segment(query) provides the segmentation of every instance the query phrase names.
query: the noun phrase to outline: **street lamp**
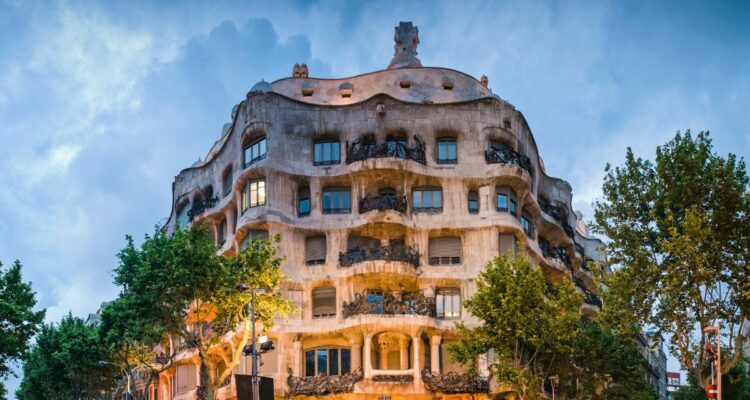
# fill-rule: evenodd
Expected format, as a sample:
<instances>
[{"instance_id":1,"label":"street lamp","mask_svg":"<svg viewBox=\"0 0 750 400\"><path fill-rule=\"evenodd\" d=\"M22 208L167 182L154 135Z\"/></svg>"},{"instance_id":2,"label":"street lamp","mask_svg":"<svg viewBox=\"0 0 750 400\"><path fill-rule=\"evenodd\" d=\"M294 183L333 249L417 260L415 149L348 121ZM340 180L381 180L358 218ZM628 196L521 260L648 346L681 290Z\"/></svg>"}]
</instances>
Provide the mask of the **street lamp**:
<instances>
[{"instance_id":1,"label":"street lamp","mask_svg":"<svg viewBox=\"0 0 750 400\"><path fill-rule=\"evenodd\" d=\"M704 333L707 337L707 341L705 345L705 351L715 357L711 367L712 371L711 378L712 376L712 387L707 392L709 398L714 398L721 400L722 396L721 359L721 353L720 348L721 344L720 329L718 326L709 326L704 329ZM710 338L710 334L714 334L716 343L712 345ZM717 391L711 394L711 389L715 389ZM714 393L716 397L711 397Z\"/></svg>"},{"instance_id":2,"label":"street lamp","mask_svg":"<svg viewBox=\"0 0 750 400\"><path fill-rule=\"evenodd\" d=\"M252 359L252 365L251 380L253 400L259 400L258 362L258 355L273 349L273 342L268 340L267 336L261 336L258 341L260 345L260 351L257 350L256 336L255 293L261 294L266 293L267 289L257 288L253 288L247 284L241 284L236 287L240 291L250 291L251 295L251 300L249 313L248 317L251 321L251 331L252 339L251 344L247 345L243 348L244 356L251 355Z\"/></svg>"}]
</instances>

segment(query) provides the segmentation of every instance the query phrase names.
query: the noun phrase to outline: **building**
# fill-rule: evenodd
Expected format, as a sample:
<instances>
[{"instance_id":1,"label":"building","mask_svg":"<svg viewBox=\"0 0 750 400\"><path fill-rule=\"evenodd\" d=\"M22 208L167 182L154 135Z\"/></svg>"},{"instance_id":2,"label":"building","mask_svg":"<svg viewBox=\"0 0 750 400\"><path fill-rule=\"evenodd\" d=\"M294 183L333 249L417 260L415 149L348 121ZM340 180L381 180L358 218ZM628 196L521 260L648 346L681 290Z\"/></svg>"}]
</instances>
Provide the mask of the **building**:
<instances>
[{"instance_id":1,"label":"building","mask_svg":"<svg viewBox=\"0 0 750 400\"><path fill-rule=\"evenodd\" d=\"M667 380L666 387L667 393L667 400L674 400L674 393L678 391L682 387L681 376L680 372L676 372L666 371Z\"/></svg>"},{"instance_id":2,"label":"building","mask_svg":"<svg viewBox=\"0 0 750 400\"><path fill-rule=\"evenodd\" d=\"M455 339L454 324L459 321L469 325L476 323L460 306L475 290L473 281L489 260L506 251L523 251L538 264L550 282L572 279L581 291L581 312L594 317L601 306L587 262L602 259L599 240L591 239L574 213L569 183L547 175L530 128L522 113L490 91L486 77L478 79L448 68L423 67L417 57L418 31L410 22L396 26L395 55L385 70L339 79L311 79L306 65L294 65L292 76L271 83L260 81L233 110L221 136L201 162L178 173L173 184L174 205L166 229L198 222L209 224L222 254L234 254L254 238L280 234L284 270L289 278L281 290L301 310L287 322L281 320L270 335L278 350L262 355L261 375L274 378L276 396L339 392L339 398L435 398L445 393L478 393L490 391L486 376L468 380L456 374L464 370L446 354L446 344ZM198 381L196 359L186 356L160 377L159 399L193 399ZM220 389L220 399L235 398L236 380L234 376ZM234 372L248 375L250 362L243 362Z\"/></svg>"},{"instance_id":3,"label":"building","mask_svg":"<svg viewBox=\"0 0 750 400\"><path fill-rule=\"evenodd\" d=\"M637 343L641 353L645 371L645 378L658 394L660 399L667 399L667 358L663 348L663 337L657 332L652 331L644 333L639 332L637 335Z\"/></svg>"}]
</instances>

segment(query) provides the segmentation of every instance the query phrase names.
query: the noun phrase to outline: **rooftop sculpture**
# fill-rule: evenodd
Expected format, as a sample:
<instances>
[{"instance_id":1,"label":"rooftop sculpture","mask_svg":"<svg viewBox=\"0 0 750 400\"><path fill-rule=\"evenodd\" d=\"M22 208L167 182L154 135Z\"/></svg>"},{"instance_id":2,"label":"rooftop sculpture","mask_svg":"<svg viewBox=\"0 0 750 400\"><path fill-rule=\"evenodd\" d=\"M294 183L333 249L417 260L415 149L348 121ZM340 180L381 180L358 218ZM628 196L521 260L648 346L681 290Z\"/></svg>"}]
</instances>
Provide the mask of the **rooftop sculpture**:
<instances>
[{"instance_id":1,"label":"rooftop sculpture","mask_svg":"<svg viewBox=\"0 0 750 400\"><path fill-rule=\"evenodd\" d=\"M417 57L417 46L419 43L418 28L412 25L412 22L400 22L399 26L395 28L394 45L395 53L393 58L389 64L388 69L415 67L423 67L420 61Z\"/></svg>"}]
</instances>

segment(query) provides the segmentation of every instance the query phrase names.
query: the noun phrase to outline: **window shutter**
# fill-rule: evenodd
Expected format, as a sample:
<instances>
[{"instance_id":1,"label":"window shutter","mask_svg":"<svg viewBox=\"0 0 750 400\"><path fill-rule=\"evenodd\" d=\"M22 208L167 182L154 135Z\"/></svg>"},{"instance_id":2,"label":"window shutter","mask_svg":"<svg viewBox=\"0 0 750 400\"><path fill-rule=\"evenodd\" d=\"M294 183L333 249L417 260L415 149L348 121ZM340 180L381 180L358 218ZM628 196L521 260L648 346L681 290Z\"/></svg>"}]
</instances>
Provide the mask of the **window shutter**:
<instances>
[{"instance_id":1,"label":"window shutter","mask_svg":"<svg viewBox=\"0 0 750 400\"><path fill-rule=\"evenodd\" d=\"M499 239L500 253L505 254L509 250L513 249L513 254L517 254L516 239L514 235L510 233L501 233Z\"/></svg>"},{"instance_id":2,"label":"window shutter","mask_svg":"<svg viewBox=\"0 0 750 400\"><path fill-rule=\"evenodd\" d=\"M429 258L441 257L461 257L461 239L458 237L437 237L435 238L430 238L429 245Z\"/></svg>"},{"instance_id":3,"label":"window shutter","mask_svg":"<svg viewBox=\"0 0 750 400\"><path fill-rule=\"evenodd\" d=\"M313 317L335 316L336 312L336 289L333 287L320 287L313 290L312 296L313 298Z\"/></svg>"},{"instance_id":4,"label":"window shutter","mask_svg":"<svg viewBox=\"0 0 750 400\"><path fill-rule=\"evenodd\" d=\"M306 238L305 245L306 263L318 263L325 262L326 256L326 236L315 236Z\"/></svg>"}]
</instances>

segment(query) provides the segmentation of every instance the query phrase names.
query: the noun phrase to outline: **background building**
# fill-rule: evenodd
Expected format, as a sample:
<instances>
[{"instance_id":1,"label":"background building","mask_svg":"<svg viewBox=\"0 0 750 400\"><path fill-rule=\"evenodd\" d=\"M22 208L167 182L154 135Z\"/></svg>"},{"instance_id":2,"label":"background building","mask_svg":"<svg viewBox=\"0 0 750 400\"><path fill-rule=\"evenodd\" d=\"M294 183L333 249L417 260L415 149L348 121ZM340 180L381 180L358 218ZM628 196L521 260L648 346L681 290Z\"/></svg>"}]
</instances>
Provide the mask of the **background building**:
<instances>
[{"instance_id":1,"label":"background building","mask_svg":"<svg viewBox=\"0 0 750 400\"><path fill-rule=\"evenodd\" d=\"M668 371L666 374L667 378L667 399L672 400L675 392L679 390L680 387L682 387L681 376L680 372L672 372Z\"/></svg>"},{"instance_id":2,"label":"background building","mask_svg":"<svg viewBox=\"0 0 750 400\"><path fill-rule=\"evenodd\" d=\"M649 332L643 333L639 332L637 336L637 343L640 349L645 369L646 379L658 394L660 399L667 399L667 358L663 348L663 339L661 335L656 332Z\"/></svg>"},{"instance_id":3,"label":"background building","mask_svg":"<svg viewBox=\"0 0 750 400\"><path fill-rule=\"evenodd\" d=\"M461 309L462 301L475 293L474 280L487 262L502 252L523 252L540 267L549 283L571 278L581 292L581 313L594 317L601 306L587 263L603 259L597 240L588 237L585 225L573 214L571 187L566 181L548 176L524 115L489 90L487 77L477 79L455 70L422 66L417 56L418 32L409 22L396 27L394 57L386 70L340 79L309 78L307 65L294 65L292 76L271 83L260 81L232 111L232 119L204 160L178 173L173 185L174 205L167 229L199 222L210 226L221 253L232 254L242 249L252 238L280 234L283 239L280 249L288 279L282 293L301 310L288 321L280 321L270 334L278 349L262 356L261 374L275 379L276 395L302 395L336 391L348 399L376 395L433 398L441 393L479 393L488 391L486 366L480 373L485 376L470 381L458 375L464 369L450 360L445 346L455 338L454 323L476 324L476 320ZM198 382L197 358L185 353L173 369L161 375L160 399L192 399ZM235 397L234 377L223 385L219 398ZM236 374L249 374L249 360L236 368ZM210 367L219 374L226 366L220 362ZM216 350L230 352L229 344Z\"/></svg>"}]
</instances>

